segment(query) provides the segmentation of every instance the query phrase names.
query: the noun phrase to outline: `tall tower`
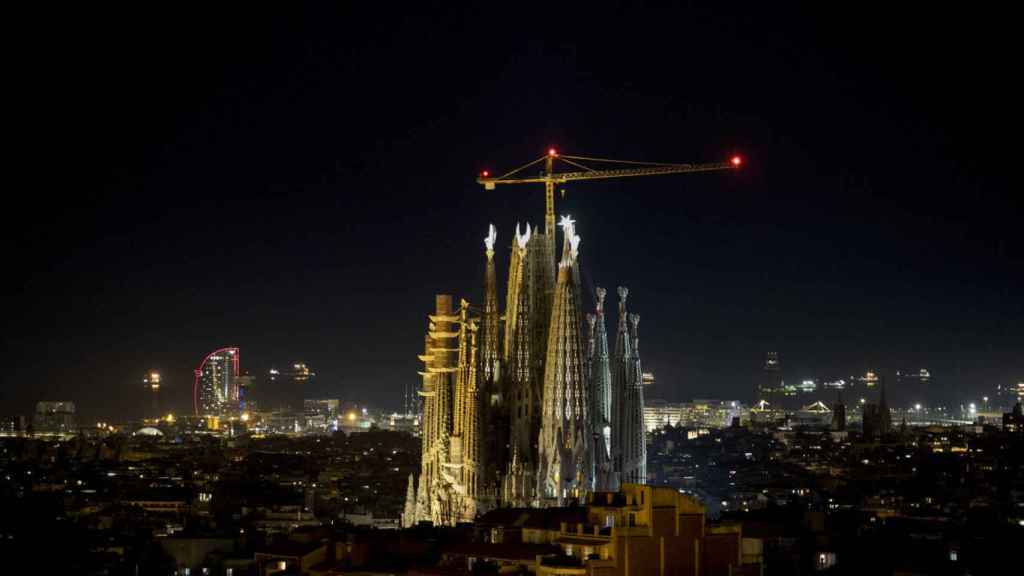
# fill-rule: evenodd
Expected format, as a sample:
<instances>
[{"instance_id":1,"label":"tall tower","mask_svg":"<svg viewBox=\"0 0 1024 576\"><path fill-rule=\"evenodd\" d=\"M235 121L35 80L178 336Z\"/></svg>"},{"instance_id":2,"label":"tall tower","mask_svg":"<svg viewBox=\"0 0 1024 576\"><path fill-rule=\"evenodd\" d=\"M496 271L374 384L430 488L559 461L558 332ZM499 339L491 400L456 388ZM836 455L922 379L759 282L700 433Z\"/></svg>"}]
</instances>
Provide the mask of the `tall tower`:
<instances>
[{"instance_id":1,"label":"tall tower","mask_svg":"<svg viewBox=\"0 0 1024 576\"><path fill-rule=\"evenodd\" d=\"M531 268L538 261L528 254L540 245L532 239L530 224L526 225L525 234L521 234L517 223L510 264L508 293L506 302L505 359L505 387L507 392L509 423L509 455L503 490L503 503L513 506L528 506L535 500L538 442L538 432L540 428L542 381L538 374L540 350L534 347L534 325L540 320L533 310L536 299L535 291L531 289L535 278Z\"/></svg>"},{"instance_id":2,"label":"tall tower","mask_svg":"<svg viewBox=\"0 0 1024 576\"><path fill-rule=\"evenodd\" d=\"M481 488L488 499L497 499L500 493L501 477L507 460L508 408L503 387L500 319L497 294L497 278L494 260L494 245L498 234L492 223L484 240L486 261L484 284L484 306L482 320L479 373L480 377L480 404L481 430L483 434L481 450L482 477Z\"/></svg>"},{"instance_id":3,"label":"tall tower","mask_svg":"<svg viewBox=\"0 0 1024 576\"><path fill-rule=\"evenodd\" d=\"M451 295L437 295L435 313L430 315L424 353L418 357L426 364L420 374L423 378L423 417L421 471L414 503L408 507L415 512L415 521L425 520L446 525L473 519L478 509L480 490L480 400L477 388L478 361L477 354L478 319L469 318L469 303L462 299L458 313L453 312Z\"/></svg>"},{"instance_id":4,"label":"tall tower","mask_svg":"<svg viewBox=\"0 0 1024 576\"><path fill-rule=\"evenodd\" d=\"M614 467L620 483L646 483L646 450L643 420L643 379L638 350L638 329L639 315L627 315L626 302L629 289L619 286L619 313L614 366L612 373L613 402L612 451Z\"/></svg>"},{"instance_id":5,"label":"tall tower","mask_svg":"<svg viewBox=\"0 0 1024 576\"><path fill-rule=\"evenodd\" d=\"M768 402L774 408L781 408L781 406L775 406L775 404L781 401L781 367L778 354L777 352L768 352L757 387L755 400L759 401L763 400Z\"/></svg>"},{"instance_id":6,"label":"tall tower","mask_svg":"<svg viewBox=\"0 0 1024 576\"><path fill-rule=\"evenodd\" d=\"M206 356L195 371L193 390L193 401L194 413L198 416L221 415L238 410L238 391L236 379L239 375L240 352L237 347L226 347L215 350Z\"/></svg>"},{"instance_id":7,"label":"tall tower","mask_svg":"<svg viewBox=\"0 0 1024 576\"><path fill-rule=\"evenodd\" d=\"M145 387L146 394L150 397L150 413L153 418L160 418L161 415L159 398L161 385L161 376L158 371L152 370L144 378L143 382Z\"/></svg>"},{"instance_id":8,"label":"tall tower","mask_svg":"<svg viewBox=\"0 0 1024 576\"><path fill-rule=\"evenodd\" d=\"M498 275L495 271L495 242L498 238L498 232L495 228L495 224L491 224L483 241L484 253L487 258L486 269L483 276L483 333L480 345L480 375L484 390L496 398L485 398L488 404L501 402L501 384L502 358L500 353L501 345L501 314L498 308Z\"/></svg>"},{"instance_id":9,"label":"tall tower","mask_svg":"<svg viewBox=\"0 0 1024 576\"><path fill-rule=\"evenodd\" d=\"M559 264L549 328L542 400L541 430L539 440L540 470L538 476L538 492L541 499L562 503L568 498L581 496L591 485L588 447L592 441L589 427L587 387L583 367L584 350L582 340L582 314L576 266L580 237L575 234L574 223L569 217L562 217L561 224L564 234L563 256Z\"/></svg>"},{"instance_id":10,"label":"tall tower","mask_svg":"<svg viewBox=\"0 0 1024 576\"><path fill-rule=\"evenodd\" d=\"M469 317L469 302L461 299L458 320L457 360L454 385L454 412L452 420L450 465L454 470L455 490L462 498L462 502L456 503L452 513L459 520L471 520L475 517L478 506L480 479L480 398L477 381L478 368L477 349L478 320Z\"/></svg>"},{"instance_id":11,"label":"tall tower","mask_svg":"<svg viewBox=\"0 0 1024 576\"><path fill-rule=\"evenodd\" d=\"M595 291L596 299L595 313L587 315L588 327L588 360L591 432L592 436L591 453L591 464L593 468L593 490L608 491L611 480L612 470L611 456L612 392L608 342L604 314L605 288L597 287Z\"/></svg>"},{"instance_id":12,"label":"tall tower","mask_svg":"<svg viewBox=\"0 0 1024 576\"><path fill-rule=\"evenodd\" d=\"M879 406L878 405L879 415L879 433L884 436L891 431L891 413L887 402L885 377L881 375Z\"/></svg>"},{"instance_id":13,"label":"tall tower","mask_svg":"<svg viewBox=\"0 0 1024 576\"><path fill-rule=\"evenodd\" d=\"M838 390L837 395L837 399L832 408L832 422L831 427L833 431L846 431L846 406L843 401L842 396L842 391Z\"/></svg>"}]
</instances>

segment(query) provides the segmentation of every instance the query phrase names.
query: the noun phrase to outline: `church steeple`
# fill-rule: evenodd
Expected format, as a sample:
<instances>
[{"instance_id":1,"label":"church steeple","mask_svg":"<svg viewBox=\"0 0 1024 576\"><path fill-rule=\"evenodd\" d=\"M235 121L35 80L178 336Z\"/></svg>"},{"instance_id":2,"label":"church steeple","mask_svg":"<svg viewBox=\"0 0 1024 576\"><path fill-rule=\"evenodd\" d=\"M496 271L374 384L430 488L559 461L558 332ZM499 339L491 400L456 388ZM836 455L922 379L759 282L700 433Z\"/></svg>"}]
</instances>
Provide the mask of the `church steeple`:
<instances>
[{"instance_id":1,"label":"church steeple","mask_svg":"<svg viewBox=\"0 0 1024 576\"><path fill-rule=\"evenodd\" d=\"M583 370L582 313L576 267L580 238L575 232L574 222L568 217L562 217L561 224L564 235L563 255L558 267L558 276L553 300L544 376L543 407L539 448L541 468L538 480L538 492L542 498L560 502L572 497L578 497L591 488L588 445L593 441L589 429L587 386Z\"/></svg>"},{"instance_id":2,"label":"church steeple","mask_svg":"<svg viewBox=\"0 0 1024 576\"><path fill-rule=\"evenodd\" d=\"M591 428L592 440L592 465L594 469L593 480L594 490L607 490L611 479L611 424L612 416L611 377L607 336L604 313L605 289L597 286L595 292L596 301L595 313L588 315L589 332L589 353L588 357Z\"/></svg>"},{"instance_id":3,"label":"church steeple","mask_svg":"<svg viewBox=\"0 0 1024 576\"><path fill-rule=\"evenodd\" d=\"M484 288L483 330L481 348L481 375L486 392L490 395L500 394L497 384L500 379L500 364L499 343L500 313L498 307L496 273L494 259L494 247L497 236L496 228L491 223L488 235L484 238L486 261ZM489 402L494 398L487 398ZM487 390L488 386L493 389Z\"/></svg>"},{"instance_id":4,"label":"church steeple","mask_svg":"<svg viewBox=\"0 0 1024 576\"><path fill-rule=\"evenodd\" d=\"M639 315L627 313L626 303L628 288L619 287L619 313L614 366L612 373L613 404L612 445L613 466L620 482L646 483L646 451L643 421L643 384L638 347L639 343L638 329Z\"/></svg>"}]
</instances>

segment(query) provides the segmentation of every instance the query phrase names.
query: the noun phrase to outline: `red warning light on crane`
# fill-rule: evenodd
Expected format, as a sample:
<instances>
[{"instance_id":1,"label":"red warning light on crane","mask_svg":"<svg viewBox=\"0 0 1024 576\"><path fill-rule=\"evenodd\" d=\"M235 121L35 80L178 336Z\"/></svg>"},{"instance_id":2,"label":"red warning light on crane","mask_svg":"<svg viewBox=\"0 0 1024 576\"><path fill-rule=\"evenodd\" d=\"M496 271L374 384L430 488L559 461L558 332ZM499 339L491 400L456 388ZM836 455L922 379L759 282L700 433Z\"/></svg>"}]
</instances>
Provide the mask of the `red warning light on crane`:
<instances>
[{"instance_id":1,"label":"red warning light on crane","mask_svg":"<svg viewBox=\"0 0 1024 576\"><path fill-rule=\"evenodd\" d=\"M742 159L740 156L736 155L731 158L731 164L735 167L739 167L742 163Z\"/></svg>"},{"instance_id":2,"label":"red warning light on crane","mask_svg":"<svg viewBox=\"0 0 1024 576\"><path fill-rule=\"evenodd\" d=\"M484 169L481 173L481 176L485 178L489 177L489 171L485 170Z\"/></svg>"},{"instance_id":3,"label":"red warning light on crane","mask_svg":"<svg viewBox=\"0 0 1024 576\"><path fill-rule=\"evenodd\" d=\"M549 148L548 153L549 156L557 156L557 152L555 148L551 147L553 148Z\"/></svg>"}]
</instances>

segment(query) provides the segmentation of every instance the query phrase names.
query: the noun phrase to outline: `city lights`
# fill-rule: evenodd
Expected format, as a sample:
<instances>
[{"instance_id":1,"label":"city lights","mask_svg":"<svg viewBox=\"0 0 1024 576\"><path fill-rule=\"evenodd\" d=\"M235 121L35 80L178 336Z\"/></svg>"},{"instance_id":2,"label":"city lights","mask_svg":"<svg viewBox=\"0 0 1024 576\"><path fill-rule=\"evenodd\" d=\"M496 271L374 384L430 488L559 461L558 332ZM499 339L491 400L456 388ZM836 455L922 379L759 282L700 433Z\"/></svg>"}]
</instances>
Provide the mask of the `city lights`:
<instances>
[{"instance_id":1,"label":"city lights","mask_svg":"<svg viewBox=\"0 0 1024 576\"><path fill-rule=\"evenodd\" d=\"M613 9L602 6L341 2L236 7L207 2L200 11L138 3L129 11L86 7L71 14L42 5L42 19L14 18L16 66L9 69L14 150L30 185L11 185L3 228L9 274L0 445L0 533L13 573L215 576L323 574L527 574L559 576L854 574L1012 574L1024 525L1024 279L1020 168L1015 159L1019 22L1010 3L866 7L795 9L769 3L715 10L672 2Z\"/></svg>"}]
</instances>

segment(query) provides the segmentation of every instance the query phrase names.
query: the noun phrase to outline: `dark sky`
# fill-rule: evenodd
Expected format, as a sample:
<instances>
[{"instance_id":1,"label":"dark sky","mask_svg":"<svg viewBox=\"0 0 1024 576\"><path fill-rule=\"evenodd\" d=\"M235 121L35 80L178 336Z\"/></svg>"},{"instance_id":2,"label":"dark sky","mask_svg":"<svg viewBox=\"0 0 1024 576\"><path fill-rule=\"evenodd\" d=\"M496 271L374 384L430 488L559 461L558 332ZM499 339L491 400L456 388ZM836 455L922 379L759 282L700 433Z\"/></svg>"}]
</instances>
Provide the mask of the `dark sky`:
<instances>
[{"instance_id":1,"label":"dark sky","mask_svg":"<svg viewBox=\"0 0 1024 576\"><path fill-rule=\"evenodd\" d=\"M842 12L729 3L728 7L626 8L509 5L489 11L438 3L339 3L343 7L190 9L170 3L162 7L54 13L27 18L7 77L9 141L17 150L4 187L3 242L5 322L0 409L25 415L39 399L74 399L87 417L136 416L142 408L141 375L152 367L164 372L169 402L182 411L190 405L191 371L206 352L221 345L241 346L243 367L259 375L271 365L304 359L320 373L315 393L398 407L403 386L415 382L425 317L437 291L481 299L482 238L490 221L507 247L515 221L543 222L541 188L482 190L473 181L479 169L505 170L543 154L550 144L572 154L655 161L719 161L739 152L748 160L743 172L572 184L557 210L577 218L587 283L631 287L630 307L641 315L643 362L659 378L651 395L672 399L711 396L748 399L765 351L778 350L790 379L929 367L941 392L954 400L1024 379L1024 244L1021 221L1019 61L1009 14L955 11L875 11L856 3ZM508 255L499 252L502 279Z\"/></svg>"}]
</instances>

